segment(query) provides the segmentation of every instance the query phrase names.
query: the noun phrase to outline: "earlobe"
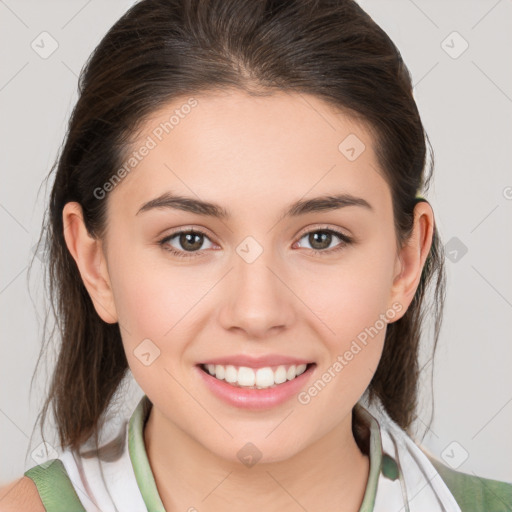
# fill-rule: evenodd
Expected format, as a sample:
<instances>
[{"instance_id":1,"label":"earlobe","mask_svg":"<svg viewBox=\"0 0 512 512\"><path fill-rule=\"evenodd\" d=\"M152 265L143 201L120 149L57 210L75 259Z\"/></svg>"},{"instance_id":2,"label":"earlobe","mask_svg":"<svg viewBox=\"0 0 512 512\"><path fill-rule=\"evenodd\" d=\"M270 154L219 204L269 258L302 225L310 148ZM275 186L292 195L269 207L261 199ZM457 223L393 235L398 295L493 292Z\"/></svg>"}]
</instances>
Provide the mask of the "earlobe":
<instances>
[{"instance_id":1,"label":"earlobe","mask_svg":"<svg viewBox=\"0 0 512 512\"><path fill-rule=\"evenodd\" d=\"M392 302L399 302L403 307L404 314L412 301L419 285L424 265L431 248L433 238L434 226L434 217L432 208L428 202L423 201L416 204L414 211L414 220L413 231L409 239L405 242L398 255L396 268L398 269L395 275L391 291L391 296Z\"/></svg>"},{"instance_id":2,"label":"earlobe","mask_svg":"<svg viewBox=\"0 0 512 512\"><path fill-rule=\"evenodd\" d=\"M114 300L101 240L93 237L89 233L84 223L81 205L76 202L69 202L64 206L63 211L64 238L68 249L76 263L84 284L99 316L107 323L114 323L118 321Z\"/></svg>"}]
</instances>

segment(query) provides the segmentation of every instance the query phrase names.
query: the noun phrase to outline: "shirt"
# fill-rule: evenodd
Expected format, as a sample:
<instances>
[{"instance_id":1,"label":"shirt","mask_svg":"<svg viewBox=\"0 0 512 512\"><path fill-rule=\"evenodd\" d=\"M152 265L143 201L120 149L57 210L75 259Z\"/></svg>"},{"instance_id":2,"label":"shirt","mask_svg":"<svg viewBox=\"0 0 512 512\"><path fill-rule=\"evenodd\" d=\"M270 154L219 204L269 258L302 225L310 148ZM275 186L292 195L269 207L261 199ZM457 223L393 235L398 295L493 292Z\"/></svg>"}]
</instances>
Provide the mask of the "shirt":
<instances>
[{"instance_id":1,"label":"shirt","mask_svg":"<svg viewBox=\"0 0 512 512\"><path fill-rule=\"evenodd\" d=\"M366 432L370 471L364 496L359 512L435 512L512 511L512 483L493 480L458 472L442 463L414 442L411 437L390 418L378 398L369 405L366 392L354 408L355 417ZM148 459L144 442L144 426L153 405L145 394L128 420L122 426L117 436L109 442L101 445L98 450L63 451L60 456L28 469L24 474L33 480L47 512L165 512ZM197 511L202 509L197 503Z\"/></svg>"}]
</instances>

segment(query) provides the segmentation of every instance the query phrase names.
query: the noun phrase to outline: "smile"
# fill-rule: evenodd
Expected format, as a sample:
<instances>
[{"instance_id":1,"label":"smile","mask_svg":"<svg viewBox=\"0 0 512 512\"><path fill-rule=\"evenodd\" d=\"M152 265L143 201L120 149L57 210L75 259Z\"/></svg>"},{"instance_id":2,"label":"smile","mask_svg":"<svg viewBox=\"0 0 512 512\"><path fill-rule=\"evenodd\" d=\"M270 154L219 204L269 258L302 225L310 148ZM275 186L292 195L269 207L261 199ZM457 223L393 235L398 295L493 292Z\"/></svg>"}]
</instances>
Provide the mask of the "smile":
<instances>
[{"instance_id":1,"label":"smile","mask_svg":"<svg viewBox=\"0 0 512 512\"><path fill-rule=\"evenodd\" d=\"M225 382L235 387L241 387L251 389L264 389L273 388L288 381L293 380L305 372L308 367L315 363L310 364L270 366L254 369L249 367L241 366L213 364L200 365L201 369L217 379Z\"/></svg>"}]
</instances>

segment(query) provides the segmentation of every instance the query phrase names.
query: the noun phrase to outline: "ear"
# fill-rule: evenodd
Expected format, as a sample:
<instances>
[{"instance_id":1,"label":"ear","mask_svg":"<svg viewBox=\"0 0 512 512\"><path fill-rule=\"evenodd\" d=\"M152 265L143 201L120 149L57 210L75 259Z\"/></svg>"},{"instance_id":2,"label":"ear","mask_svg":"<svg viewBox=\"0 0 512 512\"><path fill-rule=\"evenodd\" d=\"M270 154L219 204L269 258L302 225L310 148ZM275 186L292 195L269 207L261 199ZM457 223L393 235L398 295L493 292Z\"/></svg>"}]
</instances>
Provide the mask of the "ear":
<instances>
[{"instance_id":1,"label":"ear","mask_svg":"<svg viewBox=\"0 0 512 512\"><path fill-rule=\"evenodd\" d=\"M105 257L101 240L90 236L84 223L81 205L76 202L68 202L63 209L64 237L68 248L77 265L84 284L91 298L98 315L107 323L114 323L118 321Z\"/></svg>"},{"instance_id":2,"label":"ear","mask_svg":"<svg viewBox=\"0 0 512 512\"><path fill-rule=\"evenodd\" d=\"M400 303L403 307L401 315L397 315L395 321L404 315L413 299L420 281L423 268L432 244L434 228L434 216L433 211L429 203L425 201L420 201L415 205L414 212L414 222L412 234L400 250L397 256L394 279L391 291L391 303Z\"/></svg>"}]
</instances>

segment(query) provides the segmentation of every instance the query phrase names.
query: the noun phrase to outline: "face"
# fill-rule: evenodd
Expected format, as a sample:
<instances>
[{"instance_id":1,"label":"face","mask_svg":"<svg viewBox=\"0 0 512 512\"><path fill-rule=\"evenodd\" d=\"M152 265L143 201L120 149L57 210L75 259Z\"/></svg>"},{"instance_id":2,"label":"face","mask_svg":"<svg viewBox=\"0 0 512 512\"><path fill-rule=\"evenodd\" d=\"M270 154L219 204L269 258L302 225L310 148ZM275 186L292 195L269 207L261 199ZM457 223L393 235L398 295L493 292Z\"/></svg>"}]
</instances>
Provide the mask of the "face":
<instances>
[{"instance_id":1,"label":"face","mask_svg":"<svg viewBox=\"0 0 512 512\"><path fill-rule=\"evenodd\" d=\"M247 441L257 446L265 461L285 460L347 422L352 408L370 383L382 353L386 321L394 321L404 314L407 304L398 303L393 284L399 268L390 189L379 169L372 140L367 129L314 96L282 93L257 99L240 92L225 91L196 96L194 106L186 108L188 97L163 108L146 121L130 151L139 150L140 161L106 197L108 221L104 250L115 311L132 374L161 416L210 451L233 461ZM197 365L212 360L225 361L231 356L276 356L310 362L296 387L280 400L261 406L261 400L237 406L215 393L207 383L213 380ZM226 215L213 215L214 207L191 208L194 201L213 203ZM172 203L171 196L190 197L190 202ZM346 201L311 201L340 195ZM172 128L165 124L176 110Z\"/></svg>"}]
</instances>

